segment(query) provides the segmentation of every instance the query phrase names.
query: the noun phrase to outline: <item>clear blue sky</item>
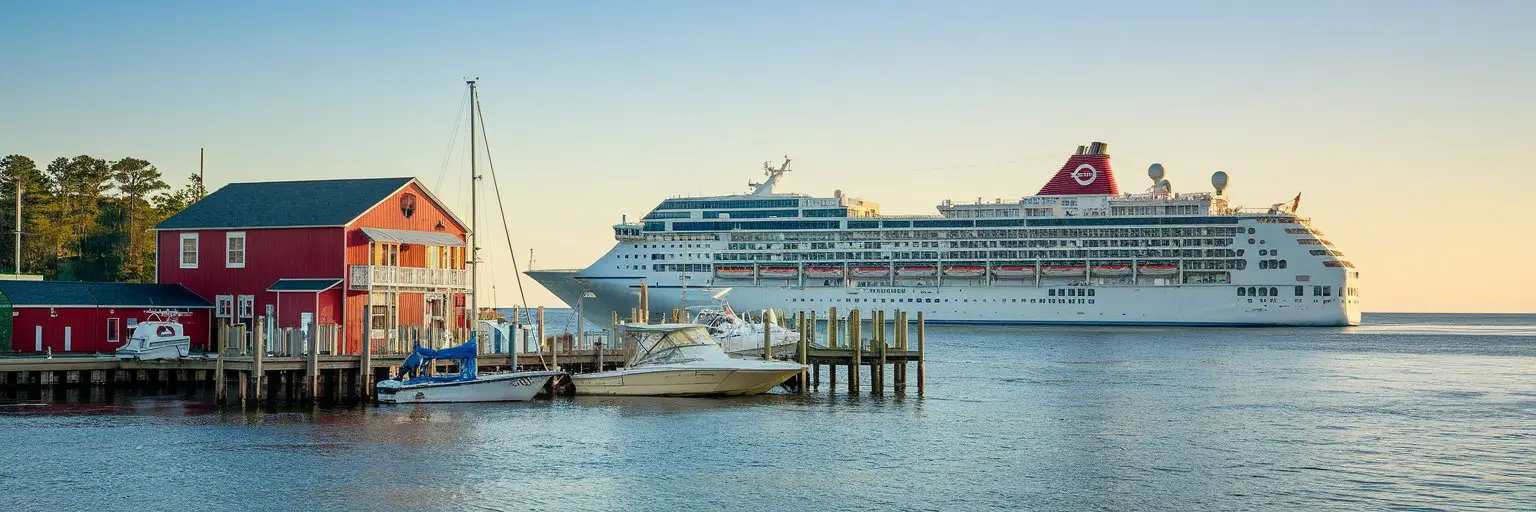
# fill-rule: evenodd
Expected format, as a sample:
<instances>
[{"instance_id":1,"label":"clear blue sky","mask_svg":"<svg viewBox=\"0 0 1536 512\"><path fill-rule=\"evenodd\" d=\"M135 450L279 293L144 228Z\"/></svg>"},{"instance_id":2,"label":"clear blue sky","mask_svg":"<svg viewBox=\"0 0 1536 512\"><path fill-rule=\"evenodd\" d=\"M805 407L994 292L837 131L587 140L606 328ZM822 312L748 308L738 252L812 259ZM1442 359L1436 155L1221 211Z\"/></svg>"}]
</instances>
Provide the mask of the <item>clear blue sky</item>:
<instances>
[{"instance_id":1,"label":"clear blue sky","mask_svg":"<svg viewBox=\"0 0 1536 512\"><path fill-rule=\"evenodd\" d=\"M790 154L797 163L783 190L826 195L836 188L882 203L888 213L929 213L942 198L1017 197L1033 193L1078 143L1109 141L1123 189L1140 189L1147 163L1164 162L1177 189L1202 190L1212 169L1228 170L1236 199L1260 207L1305 192L1302 208L1360 266L1367 281L1366 309L1536 311L1536 270L1521 264L1491 279L1472 279L1464 269L1520 262L1535 249L1526 197L1535 184L1536 88L1536 3L1363 1L1275 3L1027 2L360 2L11 2L0 4L0 150L45 160L66 155L137 156L155 162L176 184L196 168L198 147L209 148L209 185L256 180L415 174L461 209L466 207L464 147L447 152L466 76L480 77L494 155L510 199L520 260L534 246L541 267L583 267L612 244L610 226L623 214L638 216L669 194L738 192L764 161ZM513 303L507 249L491 243L500 303Z\"/></svg>"}]
</instances>

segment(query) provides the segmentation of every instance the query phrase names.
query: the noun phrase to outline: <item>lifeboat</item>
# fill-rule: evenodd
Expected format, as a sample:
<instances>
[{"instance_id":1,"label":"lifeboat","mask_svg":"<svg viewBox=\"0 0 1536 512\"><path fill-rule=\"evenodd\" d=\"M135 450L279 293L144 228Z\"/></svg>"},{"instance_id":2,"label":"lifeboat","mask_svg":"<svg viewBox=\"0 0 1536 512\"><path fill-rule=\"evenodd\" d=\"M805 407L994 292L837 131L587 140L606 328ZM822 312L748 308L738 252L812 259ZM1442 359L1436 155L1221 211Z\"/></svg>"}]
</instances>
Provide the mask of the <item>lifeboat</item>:
<instances>
[{"instance_id":1,"label":"lifeboat","mask_svg":"<svg viewBox=\"0 0 1536 512\"><path fill-rule=\"evenodd\" d=\"M793 278L799 275L799 271L797 268L789 267L762 267L759 272L762 278Z\"/></svg>"},{"instance_id":2,"label":"lifeboat","mask_svg":"<svg viewBox=\"0 0 1536 512\"><path fill-rule=\"evenodd\" d=\"M1144 264L1139 267L1140 274L1150 276L1165 276L1177 273L1177 266L1169 264Z\"/></svg>"},{"instance_id":3,"label":"lifeboat","mask_svg":"<svg viewBox=\"0 0 1536 512\"><path fill-rule=\"evenodd\" d=\"M715 272L717 277L732 279L749 279L753 277L754 273L753 269L749 267L718 267Z\"/></svg>"},{"instance_id":4,"label":"lifeboat","mask_svg":"<svg viewBox=\"0 0 1536 512\"><path fill-rule=\"evenodd\" d=\"M853 267L849 269L850 276L858 278L873 278L884 277L888 275L889 269L885 267Z\"/></svg>"},{"instance_id":5,"label":"lifeboat","mask_svg":"<svg viewBox=\"0 0 1536 512\"><path fill-rule=\"evenodd\" d=\"M843 277L843 269L838 267L806 267L805 272L806 276L810 278L826 279L829 278L839 278Z\"/></svg>"},{"instance_id":6,"label":"lifeboat","mask_svg":"<svg viewBox=\"0 0 1536 512\"><path fill-rule=\"evenodd\" d=\"M911 266L907 267L898 267L895 273L900 277L931 277L937 275L938 267L928 266Z\"/></svg>"},{"instance_id":7,"label":"lifeboat","mask_svg":"<svg viewBox=\"0 0 1536 512\"><path fill-rule=\"evenodd\" d=\"M999 278L1029 278L1034 276L1035 272L1034 267L1028 266L1001 266L994 267L992 271L995 276Z\"/></svg>"},{"instance_id":8,"label":"lifeboat","mask_svg":"<svg viewBox=\"0 0 1536 512\"><path fill-rule=\"evenodd\" d=\"M1131 274L1131 267L1128 265L1096 265L1092 267L1092 274L1103 277L1112 277L1127 276Z\"/></svg>"},{"instance_id":9,"label":"lifeboat","mask_svg":"<svg viewBox=\"0 0 1536 512\"><path fill-rule=\"evenodd\" d=\"M1049 277L1070 277L1083 276L1086 269L1086 266L1075 265L1070 266L1046 266L1041 268L1041 275Z\"/></svg>"},{"instance_id":10,"label":"lifeboat","mask_svg":"<svg viewBox=\"0 0 1536 512\"><path fill-rule=\"evenodd\" d=\"M960 278L971 277L979 277L985 274L986 268L979 266L951 266L944 269L945 276Z\"/></svg>"}]
</instances>

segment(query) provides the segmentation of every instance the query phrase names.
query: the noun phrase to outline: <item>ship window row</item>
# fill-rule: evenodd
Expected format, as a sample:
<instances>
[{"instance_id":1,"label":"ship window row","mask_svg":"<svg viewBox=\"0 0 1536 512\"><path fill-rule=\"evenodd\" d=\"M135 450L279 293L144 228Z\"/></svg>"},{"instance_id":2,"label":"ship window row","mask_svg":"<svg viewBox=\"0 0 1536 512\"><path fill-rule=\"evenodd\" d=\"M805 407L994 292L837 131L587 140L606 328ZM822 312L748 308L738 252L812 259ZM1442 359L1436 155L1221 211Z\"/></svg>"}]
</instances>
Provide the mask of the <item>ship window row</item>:
<instances>
[{"instance_id":1,"label":"ship window row","mask_svg":"<svg viewBox=\"0 0 1536 512\"><path fill-rule=\"evenodd\" d=\"M1162 205L1152 206L1111 206L1111 215L1195 215L1208 213L1209 209L1202 205Z\"/></svg>"},{"instance_id":2,"label":"ship window row","mask_svg":"<svg viewBox=\"0 0 1536 512\"><path fill-rule=\"evenodd\" d=\"M651 270L658 272L680 273L684 272L710 272L712 265L708 264L653 264Z\"/></svg>"},{"instance_id":3,"label":"ship window row","mask_svg":"<svg viewBox=\"0 0 1536 512\"><path fill-rule=\"evenodd\" d=\"M1048 289L1048 296L1053 297L1059 296L1068 297L1091 296L1095 296L1095 290L1090 288L1067 288L1063 289Z\"/></svg>"},{"instance_id":4,"label":"ship window row","mask_svg":"<svg viewBox=\"0 0 1536 512\"><path fill-rule=\"evenodd\" d=\"M1278 297L1280 293L1278 287L1256 287L1237 287L1237 297ZM1312 290L1312 297L1332 297L1334 287L1326 285L1313 285ZM1342 297L1346 293L1352 296L1358 296L1358 290L1352 287L1339 287L1339 292ZM1303 285L1294 286L1293 295L1297 297L1305 296L1306 287Z\"/></svg>"},{"instance_id":5,"label":"ship window row","mask_svg":"<svg viewBox=\"0 0 1536 512\"><path fill-rule=\"evenodd\" d=\"M1315 249L1309 251L1310 254L1316 256L1322 256L1329 255L1329 256L1342 257L1346 255L1341 251L1324 249Z\"/></svg>"},{"instance_id":6,"label":"ship window row","mask_svg":"<svg viewBox=\"0 0 1536 512\"><path fill-rule=\"evenodd\" d=\"M1250 286L1245 288L1241 287L1237 287L1237 296L1242 297L1276 297L1280 296L1279 287L1256 287ZM1299 297L1301 287L1297 286L1297 293Z\"/></svg>"},{"instance_id":7,"label":"ship window row","mask_svg":"<svg viewBox=\"0 0 1536 512\"><path fill-rule=\"evenodd\" d=\"M952 299L944 298L918 297L914 298L855 298L833 298L829 299L813 298L800 298L790 299L790 302L817 302L840 303L950 303ZM967 299L953 299L954 302L973 303L1002 303L1075 304L1094 304L1096 299L1086 298L1078 299L1036 298L1024 299L1019 298L1005 299ZM1091 289L1089 295L1093 295Z\"/></svg>"},{"instance_id":8,"label":"ship window row","mask_svg":"<svg viewBox=\"0 0 1536 512\"><path fill-rule=\"evenodd\" d=\"M959 260L1043 259L1091 259L1095 260L1116 259L1197 258L1231 258L1235 256L1234 251L1218 249L1199 250L1184 249L1177 250L1099 251L1071 250L1017 251L855 251L797 252L717 253L712 256L716 261L841 261L853 259L884 260L941 259L950 261ZM1285 268L1276 260L1263 260L1271 263L1265 263L1261 268ZM1244 260L1229 260L1237 263Z\"/></svg>"},{"instance_id":9,"label":"ship window row","mask_svg":"<svg viewBox=\"0 0 1536 512\"><path fill-rule=\"evenodd\" d=\"M642 220L683 219L688 218L692 215L690 212L682 211L652 211L645 216Z\"/></svg>"},{"instance_id":10,"label":"ship window row","mask_svg":"<svg viewBox=\"0 0 1536 512\"><path fill-rule=\"evenodd\" d=\"M702 218L707 219L727 218L734 219L788 218L796 218L800 216L798 210L792 209L781 209L777 210L707 210L703 212Z\"/></svg>"},{"instance_id":11,"label":"ship window row","mask_svg":"<svg viewBox=\"0 0 1536 512\"><path fill-rule=\"evenodd\" d=\"M1166 225L1219 224L1235 224L1239 219L1235 217L1121 218L1102 217L1096 218L1004 219L983 219L979 220L957 219L895 220L880 221L880 228L936 228L1007 227L1056 227ZM771 221L727 223L674 223L673 231L726 231L735 229L748 230L804 229L843 229L843 221L827 221L828 227L815 227L809 224L779 224ZM868 221L849 221L849 229L865 229L872 228ZM665 231L665 225L655 226L649 222L645 226L644 231Z\"/></svg>"},{"instance_id":12,"label":"ship window row","mask_svg":"<svg viewBox=\"0 0 1536 512\"><path fill-rule=\"evenodd\" d=\"M1286 260L1259 260L1259 269L1283 269L1287 268L1287 264Z\"/></svg>"},{"instance_id":13,"label":"ship window row","mask_svg":"<svg viewBox=\"0 0 1536 512\"><path fill-rule=\"evenodd\" d=\"M1331 261L1323 261L1325 267L1338 268L1354 268L1353 264L1347 261Z\"/></svg>"},{"instance_id":14,"label":"ship window row","mask_svg":"<svg viewBox=\"0 0 1536 512\"><path fill-rule=\"evenodd\" d=\"M1116 239L1138 238L1146 239L1189 238L1231 238L1241 231L1237 228L1190 227L1186 228L1064 228L996 230L992 229L970 230L898 230L876 231L848 231L833 233L808 233L744 232L731 234L733 241L819 240L868 241L918 239L1040 239L1065 238L1084 239L1093 238Z\"/></svg>"},{"instance_id":15,"label":"ship window row","mask_svg":"<svg viewBox=\"0 0 1536 512\"><path fill-rule=\"evenodd\" d=\"M703 209L763 208L794 208L799 206L799 199L743 199L741 200L665 200L655 209L660 210Z\"/></svg>"}]
</instances>

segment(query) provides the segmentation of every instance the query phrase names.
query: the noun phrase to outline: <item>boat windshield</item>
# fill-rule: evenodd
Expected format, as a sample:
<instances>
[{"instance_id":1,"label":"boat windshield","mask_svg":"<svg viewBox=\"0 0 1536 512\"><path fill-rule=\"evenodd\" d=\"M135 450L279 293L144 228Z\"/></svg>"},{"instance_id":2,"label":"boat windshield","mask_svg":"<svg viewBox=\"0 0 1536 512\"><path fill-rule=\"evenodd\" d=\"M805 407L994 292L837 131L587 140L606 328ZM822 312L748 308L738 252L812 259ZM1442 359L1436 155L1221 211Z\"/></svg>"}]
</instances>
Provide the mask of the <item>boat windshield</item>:
<instances>
[{"instance_id":1,"label":"boat windshield","mask_svg":"<svg viewBox=\"0 0 1536 512\"><path fill-rule=\"evenodd\" d=\"M640 350L629 366L636 366L647 364L675 364L685 362L708 360L730 360L702 325L669 331L663 334L647 333L639 338L637 346Z\"/></svg>"}]
</instances>

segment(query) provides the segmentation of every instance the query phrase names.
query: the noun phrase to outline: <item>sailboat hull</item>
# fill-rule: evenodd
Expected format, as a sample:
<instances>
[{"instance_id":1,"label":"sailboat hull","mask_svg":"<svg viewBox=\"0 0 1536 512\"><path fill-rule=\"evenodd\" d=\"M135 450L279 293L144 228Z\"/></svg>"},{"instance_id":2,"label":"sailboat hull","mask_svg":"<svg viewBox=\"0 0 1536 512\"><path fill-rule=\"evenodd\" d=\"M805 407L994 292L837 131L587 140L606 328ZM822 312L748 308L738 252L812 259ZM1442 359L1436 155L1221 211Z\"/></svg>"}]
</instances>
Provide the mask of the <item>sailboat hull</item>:
<instances>
[{"instance_id":1,"label":"sailboat hull","mask_svg":"<svg viewBox=\"0 0 1536 512\"><path fill-rule=\"evenodd\" d=\"M381 381L376 388L378 402L383 403L429 403L529 401L547 386L551 378L565 372L547 371L538 371L485 375L472 381L449 382L434 382L415 384L405 384L398 381Z\"/></svg>"},{"instance_id":2,"label":"sailboat hull","mask_svg":"<svg viewBox=\"0 0 1536 512\"><path fill-rule=\"evenodd\" d=\"M783 365L785 368L763 369L700 369L662 368L627 370L572 376L577 395L637 396L735 396L763 394L801 372L799 365Z\"/></svg>"}]
</instances>

